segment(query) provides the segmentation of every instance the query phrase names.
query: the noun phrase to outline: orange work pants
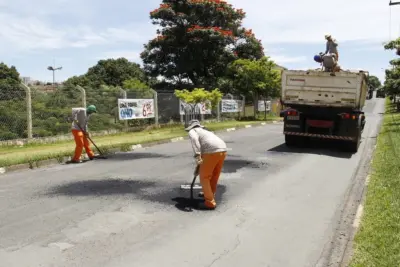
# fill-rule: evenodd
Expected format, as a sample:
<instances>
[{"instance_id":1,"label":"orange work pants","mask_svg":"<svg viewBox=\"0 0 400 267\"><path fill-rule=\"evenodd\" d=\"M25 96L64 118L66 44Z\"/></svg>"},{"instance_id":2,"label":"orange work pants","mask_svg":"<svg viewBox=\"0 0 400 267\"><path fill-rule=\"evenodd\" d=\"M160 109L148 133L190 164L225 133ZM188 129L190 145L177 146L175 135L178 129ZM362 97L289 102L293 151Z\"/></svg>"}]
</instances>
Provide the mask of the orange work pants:
<instances>
[{"instance_id":1,"label":"orange work pants","mask_svg":"<svg viewBox=\"0 0 400 267\"><path fill-rule=\"evenodd\" d=\"M76 146L74 156L72 160L75 161L79 161L83 150L84 147L86 152L86 153L90 159L94 157L94 152L90 149L89 142L85 135L84 135L83 131L73 129L72 131L72 135L73 134Z\"/></svg>"},{"instance_id":2,"label":"orange work pants","mask_svg":"<svg viewBox=\"0 0 400 267\"><path fill-rule=\"evenodd\" d=\"M205 204L207 207L214 208L216 207L216 202L214 198L216 193L217 185L224 162L226 156L226 152L217 152L219 153L208 154L204 154L200 157L202 157L203 162L200 166L199 174L203 192L204 194Z\"/></svg>"}]
</instances>

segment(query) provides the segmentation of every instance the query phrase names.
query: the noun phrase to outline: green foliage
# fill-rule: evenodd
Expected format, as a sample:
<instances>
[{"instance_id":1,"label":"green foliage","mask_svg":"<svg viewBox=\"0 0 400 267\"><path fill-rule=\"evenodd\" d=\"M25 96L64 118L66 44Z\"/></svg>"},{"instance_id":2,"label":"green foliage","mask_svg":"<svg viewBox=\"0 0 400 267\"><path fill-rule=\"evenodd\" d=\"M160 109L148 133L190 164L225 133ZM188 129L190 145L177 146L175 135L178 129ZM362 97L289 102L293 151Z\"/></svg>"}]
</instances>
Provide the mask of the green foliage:
<instances>
[{"instance_id":1,"label":"green foliage","mask_svg":"<svg viewBox=\"0 0 400 267\"><path fill-rule=\"evenodd\" d=\"M383 88L386 94L392 97L400 94L400 59L394 59L389 62L392 67L391 69L387 69L385 72L385 80ZM397 39L392 41L386 44L385 44L384 48L387 50L397 50L399 56L400 42L400 38Z\"/></svg>"},{"instance_id":2,"label":"green foliage","mask_svg":"<svg viewBox=\"0 0 400 267\"><path fill-rule=\"evenodd\" d=\"M146 80L143 72L140 68L140 65L129 61L125 58L119 58L117 59L113 59L101 60L94 66L89 69L86 75L91 82L95 82L94 85L99 85L103 84L113 86L122 86L124 81L128 80L132 78L137 78L142 81Z\"/></svg>"},{"instance_id":3,"label":"green foliage","mask_svg":"<svg viewBox=\"0 0 400 267\"><path fill-rule=\"evenodd\" d=\"M395 39L397 40L393 40L385 44L384 47L385 50L395 50L396 48L397 52L400 48L400 38Z\"/></svg>"},{"instance_id":4,"label":"green foliage","mask_svg":"<svg viewBox=\"0 0 400 267\"><path fill-rule=\"evenodd\" d=\"M85 87L90 85L90 81L88 77L85 75L81 75L79 76L75 76L71 77L66 81L63 83L66 85L78 86L79 85Z\"/></svg>"},{"instance_id":5,"label":"green foliage","mask_svg":"<svg viewBox=\"0 0 400 267\"><path fill-rule=\"evenodd\" d=\"M98 87L101 85L116 86L123 86L123 82L135 78L142 82L146 82L146 77L144 71L141 69L139 64L129 61L125 58L119 58L117 59L112 59L100 60L97 64L90 68L86 74L79 76L74 76L70 78L66 81L66 84L85 86Z\"/></svg>"},{"instance_id":6,"label":"green foliage","mask_svg":"<svg viewBox=\"0 0 400 267\"><path fill-rule=\"evenodd\" d=\"M370 89L375 90L381 87L382 85L378 77L371 75L370 77L369 75L368 81L368 85Z\"/></svg>"},{"instance_id":7,"label":"green foliage","mask_svg":"<svg viewBox=\"0 0 400 267\"><path fill-rule=\"evenodd\" d=\"M21 85L21 81L19 77L20 75L17 70L14 66L9 67L1 61L0 66L0 100L23 99L25 96L24 90Z\"/></svg>"},{"instance_id":8,"label":"green foliage","mask_svg":"<svg viewBox=\"0 0 400 267\"><path fill-rule=\"evenodd\" d=\"M400 167L399 163L400 143L400 135L399 128L400 114L396 113L396 105L387 101L386 109L383 119L382 127L379 135L377 139L377 144L371 166L372 171L364 204L364 211L359 229L354 239L354 251L352 260L348 266L352 267L387 266L398 266L400 261L400 224L397 222L400 217L400 188L399 177Z\"/></svg>"},{"instance_id":9,"label":"green foliage","mask_svg":"<svg viewBox=\"0 0 400 267\"><path fill-rule=\"evenodd\" d=\"M145 83L136 78L132 78L123 82L123 89L129 91L127 92L132 92L137 94L137 98L153 98L153 94L150 87Z\"/></svg>"},{"instance_id":10,"label":"green foliage","mask_svg":"<svg viewBox=\"0 0 400 267\"><path fill-rule=\"evenodd\" d=\"M26 104L25 100L26 94L24 89L21 84L20 75L14 66L8 67L5 63L0 63L0 139L14 139L22 136L26 136Z\"/></svg>"},{"instance_id":11,"label":"green foliage","mask_svg":"<svg viewBox=\"0 0 400 267\"><path fill-rule=\"evenodd\" d=\"M263 48L260 42L250 30L243 28L241 24L246 14L240 9L236 9L224 1L212 0L163 0L159 8L150 13L150 17L155 25L159 25L161 29L156 32L160 35L145 45L145 50L141 55L146 73L152 77L162 76L176 85L186 84L194 87L215 88L219 78L224 76L226 72L226 66L237 58L260 59L263 55Z\"/></svg>"},{"instance_id":12,"label":"green foliage","mask_svg":"<svg viewBox=\"0 0 400 267\"><path fill-rule=\"evenodd\" d=\"M216 107L221 100L223 95L219 90L218 88L215 89L211 91L207 91L203 88L195 88L194 90L190 91L186 89L180 90L175 90L175 96L183 101L188 104L192 105L192 107L198 105L196 104L205 103L207 108L211 107L212 108Z\"/></svg>"},{"instance_id":13,"label":"green foliage","mask_svg":"<svg viewBox=\"0 0 400 267\"><path fill-rule=\"evenodd\" d=\"M123 83L123 87L124 89L135 90L139 89L142 90L150 90L150 88L149 86L138 79L136 78L131 78L133 79L125 80Z\"/></svg>"},{"instance_id":14,"label":"green foliage","mask_svg":"<svg viewBox=\"0 0 400 267\"><path fill-rule=\"evenodd\" d=\"M252 95L258 95L267 98L272 97L276 97L279 95L281 84L281 78L280 74L281 72L274 62L267 57L263 57L261 60L238 59L228 66L229 74L232 81L232 85L236 92L247 96Z\"/></svg>"}]
</instances>

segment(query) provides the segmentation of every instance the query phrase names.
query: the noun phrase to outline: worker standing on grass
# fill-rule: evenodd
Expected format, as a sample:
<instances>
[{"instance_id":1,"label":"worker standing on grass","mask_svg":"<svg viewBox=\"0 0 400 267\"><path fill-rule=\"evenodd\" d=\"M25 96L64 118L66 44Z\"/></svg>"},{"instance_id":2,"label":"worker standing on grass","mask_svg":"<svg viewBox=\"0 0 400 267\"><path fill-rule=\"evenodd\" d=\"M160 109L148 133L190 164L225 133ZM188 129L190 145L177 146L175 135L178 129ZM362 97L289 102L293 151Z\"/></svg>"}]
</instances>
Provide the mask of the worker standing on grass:
<instances>
[{"instance_id":1,"label":"worker standing on grass","mask_svg":"<svg viewBox=\"0 0 400 267\"><path fill-rule=\"evenodd\" d=\"M88 129L87 125L90 117L93 113L97 113L96 107L93 105L91 105L86 108L74 108L72 112L72 116L73 120L72 125L72 134L73 134L76 146L74 155L70 163L80 163L82 162L80 158L84 147L86 152L90 160L95 158L94 152L90 149L90 145L88 139L87 140L88 134Z\"/></svg>"},{"instance_id":2,"label":"worker standing on grass","mask_svg":"<svg viewBox=\"0 0 400 267\"><path fill-rule=\"evenodd\" d=\"M337 61L339 60L339 56L337 48L338 46L338 44L335 38L334 40L330 34L328 34L326 35L325 36L326 41L327 39L326 48L325 54L329 53L330 54L334 54L336 55L336 59Z\"/></svg>"},{"instance_id":3,"label":"worker standing on grass","mask_svg":"<svg viewBox=\"0 0 400 267\"><path fill-rule=\"evenodd\" d=\"M198 120L191 120L185 129L188 133L195 155L196 163L200 166L199 170L200 180L201 183L205 201L199 205L199 208L206 209L215 209L216 207L215 195L219 178L221 173L226 156L227 147L225 142L215 134L205 129Z\"/></svg>"}]
</instances>

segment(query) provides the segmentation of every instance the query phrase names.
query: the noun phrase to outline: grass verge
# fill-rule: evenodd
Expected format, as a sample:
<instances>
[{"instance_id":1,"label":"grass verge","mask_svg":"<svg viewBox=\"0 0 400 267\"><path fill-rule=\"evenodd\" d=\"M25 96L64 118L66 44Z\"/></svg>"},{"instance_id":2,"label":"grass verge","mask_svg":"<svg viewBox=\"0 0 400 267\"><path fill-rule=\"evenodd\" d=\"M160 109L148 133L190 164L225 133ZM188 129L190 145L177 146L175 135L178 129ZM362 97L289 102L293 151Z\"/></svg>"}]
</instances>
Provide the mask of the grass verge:
<instances>
[{"instance_id":1,"label":"grass verge","mask_svg":"<svg viewBox=\"0 0 400 267\"><path fill-rule=\"evenodd\" d=\"M386 110L381 131L378 138L372 166L372 171L364 205L364 212L358 233L356 235L354 242L354 253L350 265L352 267L389 267L400 266L400 158L400 113L396 113L396 107L389 100L386 105Z\"/></svg>"},{"instance_id":2,"label":"grass verge","mask_svg":"<svg viewBox=\"0 0 400 267\"><path fill-rule=\"evenodd\" d=\"M63 142L48 144L34 144L22 147L12 146L0 147L0 167L5 167L20 164L30 163L29 164L34 166L34 162L51 159L61 159L64 157L73 155L73 151L75 147L74 141L67 141ZM123 133L112 135L94 137L93 140L100 149L105 153L110 149L118 148L122 151L129 151L131 145L149 143L187 135L182 126L177 127L173 127L130 133ZM226 122L214 123L210 123L204 124L210 129L214 131L235 127L239 127L251 124L260 123L260 121L224 121ZM270 117L269 120L273 120L278 119Z\"/></svg>"}]
</instances>

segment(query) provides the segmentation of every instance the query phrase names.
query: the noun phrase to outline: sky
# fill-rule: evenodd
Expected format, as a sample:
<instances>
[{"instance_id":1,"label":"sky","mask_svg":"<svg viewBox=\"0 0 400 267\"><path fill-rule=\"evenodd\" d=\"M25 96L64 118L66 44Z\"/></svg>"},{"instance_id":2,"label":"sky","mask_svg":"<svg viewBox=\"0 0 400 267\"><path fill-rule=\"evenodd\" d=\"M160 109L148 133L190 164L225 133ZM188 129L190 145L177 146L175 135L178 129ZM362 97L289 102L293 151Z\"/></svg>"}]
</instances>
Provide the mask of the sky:
<instances>
[{"instance_id":1,"label":"sky","mask_svg":"<svg viewBox=\"0 0 400 267\"><path fill-rule=\"evenodd\" d=\"M92 0L0 0L0 62L15 66L22 76L26 76L43 81L52 81L52 73L46 69L55 63L55 67L62 66L62 70L56 72L56 81L63 81L72 76L83 74L100 59L124 57L137 63L142 64L139 54L143 51L143 45L156 36L156 30L149 17L149 12L158 7L162 0L131 1L125 0L104 1ZM363 69L383 80L385 68L389 66L389 61L396 57L394 51L385 51L382 44L400 36L400 5L389 7L389 0L338 0L329 2L318 0L286 0L282 1L270 0L227 0L236 8L241 8L247 13L242 25L250 28L263 43L266 55L271 57L276 63L290 69L298 69L319 68L318 63L314 62L313 56L325 50L324 34L330 33L339 43L340 66L345 69Z\"/></svg>"}]
</instances>

